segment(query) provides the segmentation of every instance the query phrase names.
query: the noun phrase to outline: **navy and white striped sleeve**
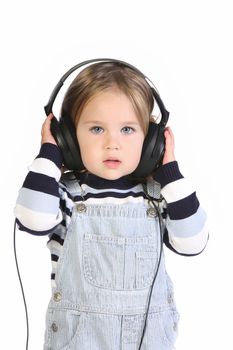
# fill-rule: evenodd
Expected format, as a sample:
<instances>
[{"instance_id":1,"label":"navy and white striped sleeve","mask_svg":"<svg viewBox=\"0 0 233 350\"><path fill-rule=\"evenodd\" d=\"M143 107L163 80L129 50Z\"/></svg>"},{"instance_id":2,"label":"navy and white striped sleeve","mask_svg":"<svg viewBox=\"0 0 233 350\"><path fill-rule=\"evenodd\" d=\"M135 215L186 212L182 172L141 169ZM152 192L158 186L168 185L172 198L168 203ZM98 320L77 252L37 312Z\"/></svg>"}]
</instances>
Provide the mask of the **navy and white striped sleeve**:
<instances>
[{"instance_id":1,"label":"navy and white striped sleeve","mask_svg":"<svg viewBox=\"0 0 233 350\"><path fill-rule=\"evenodd\" d=\"M60 198L61 196L58 182L60 178L61 174L62 159L60 151L56 145L50 143L46 143L41 146L39 154L33 162L25 179L22 187L19 192L14 212L20 229L36 235L44 235L48 233L62 221L62 213L60 209Z\"/></svg>"},{"instance_id":2,"label":"navy and white striped sleeve","mask_svg":"<svg viewBox=\"0 0 233 350\"><path fill-rule=\"evenodd\" d=\"M165 200L167 208L166 231L164 238L165 244L172 250L183 255L196 255L203 251L208 241L208 231L206 214L202 207L201 207L195 191L192 185L188 181L180 172L177 161L174 161L167 164L158 169L154 177L155 181L159 182L161 186L161 193Z\"/></svg>"}]
</instances>

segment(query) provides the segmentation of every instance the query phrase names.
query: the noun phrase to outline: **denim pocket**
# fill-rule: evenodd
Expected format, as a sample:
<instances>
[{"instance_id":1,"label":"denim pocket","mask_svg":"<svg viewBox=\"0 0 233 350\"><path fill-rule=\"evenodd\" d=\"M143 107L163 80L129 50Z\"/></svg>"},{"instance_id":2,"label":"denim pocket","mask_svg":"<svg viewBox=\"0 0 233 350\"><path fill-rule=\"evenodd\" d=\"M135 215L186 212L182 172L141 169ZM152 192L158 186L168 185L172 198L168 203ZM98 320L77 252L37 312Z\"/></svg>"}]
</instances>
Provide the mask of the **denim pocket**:
<instances>
[{"instance_id":1,"label":"denim pocket","mask_svg":"<svg viewBox=\"0 0 233 350\"><path fill-rule=\"evenodd\" d=\"M156 258L155 252L145 251L138 251L140 252L136 252L136 288L139 289L145 288L151 285L155 272L157 259Z\"/></svg>"},{"instance_id":2,"label":"denim pocket","mask_svg":"<svg viewBox=\"0 0 233 350\"><path fill-rule=\"evenodd\" d=\"M44 350L50 349L57 350L63 350L70 349L70 347L77 339L79 337L84 325L83 320L81 315L79 311L67 309L48 309L47 316L47 327L45 339L45 343Z\"/></svg>"},{"instance_id":3,"label":"denim pocket","mask_svg":"<svg viewBox=\"0 0 233 350\"><path fill-rule=\"evenodd\" d=\"M149 314L148 326L148 330L147 339L149 344L148 348L154 349L165 350L170 350L174 349L174 347L178 332L178 327L179 315L176 310L177 309L167 309L160 312L154 313Z\"/></svg>"},{"instance_id":4,"label":"denim pocket","mask_svg":"<svg viewBox=\"0 0 233 350\"><path fill-rule=\"evenodd\" d=\"M122 237L106 236L90 234L84 235L83 250L83 267L85 279L91 284L98 287L116 290L132 290L146 288L150 285L153 278L157 257L157 252L154 244L151 243L151 237Z\"/></svg>"},{"instance_id":5,"label":"denim pocket","mask_svg":"<svg viewBox=\"0 0 233 350\"><path fill-rule=\"evenodd\" d=\"M168 309L159 312L155 312L149 313L147 321L145 336L143 342L147 349L170 350L174 349L174 345L177 337L179 316L175 309ZM123 349L127 350L128 348L133 349L138 349L138 345L141 339L143 326L145 321L145 315L134 315L130 316L123 316L122 331Z\"/></svg>"}]
</instances>

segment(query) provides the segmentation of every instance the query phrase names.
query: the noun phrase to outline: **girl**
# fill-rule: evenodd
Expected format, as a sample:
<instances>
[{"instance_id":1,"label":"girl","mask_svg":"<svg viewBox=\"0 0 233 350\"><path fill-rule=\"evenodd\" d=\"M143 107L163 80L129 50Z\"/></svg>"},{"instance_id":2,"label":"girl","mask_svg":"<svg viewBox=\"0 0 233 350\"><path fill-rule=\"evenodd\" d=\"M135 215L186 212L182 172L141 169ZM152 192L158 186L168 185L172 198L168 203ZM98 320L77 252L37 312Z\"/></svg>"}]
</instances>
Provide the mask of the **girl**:
<instances>
[{"instance_id":1,"label":"girl","mask_svg":"<svg viewBox=\"0 0 233 350\"><path fill-rule=\"evenodd\" d=\"M69 87L62 104L61 114L72 121L80 150L83 167L81 171L62 171L62 154L50 130L52 114L47 117L42 127L42 144L39 154L32 164L18 196L15 212L19 228L35 235L49 235L48 246L51 252L52 266L52 295L47 312L44 350L84 349L89 350L169 350L174 348L179 317L175 306L172 283L165 269L164 256L161 249L161 239L171 249L181 255L197 255L204 249L208 238L205 213L200 206L195 193L180 172L174 153L174 138L170 128L165 129L165 150L161 165L149 176L140 179L133 175L140 162L144 142L150 124L153 120L152 113L154 101L151 87L140 72L118 62L97 62L81 71Z\"/></svg>"}]
</instances>

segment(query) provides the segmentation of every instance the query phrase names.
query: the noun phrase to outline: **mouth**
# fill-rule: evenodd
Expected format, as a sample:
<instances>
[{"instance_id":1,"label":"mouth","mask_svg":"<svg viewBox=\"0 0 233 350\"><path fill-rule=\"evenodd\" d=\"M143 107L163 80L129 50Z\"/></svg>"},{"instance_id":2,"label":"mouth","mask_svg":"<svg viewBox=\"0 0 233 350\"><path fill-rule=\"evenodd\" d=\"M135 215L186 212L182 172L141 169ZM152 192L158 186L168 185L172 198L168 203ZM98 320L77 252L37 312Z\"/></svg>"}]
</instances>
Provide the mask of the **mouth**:
<instances>
[{"instance_id":1,"label":"mouth","mask_svg":"<svg viewBox=\"0 0 233 350\"><path fill-rule=\"evenodd\" d=\"M114 169L118 168L121 163L121 161L117 159L115 159L109 158L111 159L107 159L103 161L103 162L107 168Z\"/></svg>"}]
</instances>

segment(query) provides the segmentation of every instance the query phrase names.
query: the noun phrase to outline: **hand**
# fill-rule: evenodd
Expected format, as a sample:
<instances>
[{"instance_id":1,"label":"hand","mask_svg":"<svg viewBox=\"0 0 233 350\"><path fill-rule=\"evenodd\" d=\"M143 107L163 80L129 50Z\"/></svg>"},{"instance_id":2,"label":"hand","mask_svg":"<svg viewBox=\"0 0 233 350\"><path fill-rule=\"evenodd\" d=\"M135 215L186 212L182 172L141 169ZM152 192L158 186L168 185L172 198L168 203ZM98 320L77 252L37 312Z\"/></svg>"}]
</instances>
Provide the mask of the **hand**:
<instances>
[{"instance_id":1,"label":"hand","mask_svg":"<svg viewBox=\"0 0 233 350\"><path fill-rule=\"evenodd\" d=\"M51 121L53 117L52 113L50 113L48 117L45 120L42 126L41 135L41 142L42 144L47 143L51 143L57 145L57 144L54 138L51 133L50 129Z\"/></svg>"},{"instance_id":2,"label":"hand","mask_svg":"<svg viewBox=\"0 0 233 350\"><path fill-rule=\"evenodd\" d=\"M175 156L174 151L175 145L174 140L174 136L170 127L167 127L165 130L164 134L165 138L165 151L162 164L164 165L170 162L175 161Z\"/></svg>"}]
</instances>

